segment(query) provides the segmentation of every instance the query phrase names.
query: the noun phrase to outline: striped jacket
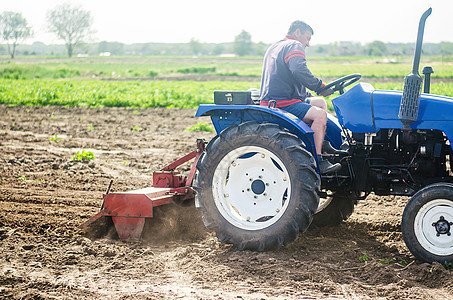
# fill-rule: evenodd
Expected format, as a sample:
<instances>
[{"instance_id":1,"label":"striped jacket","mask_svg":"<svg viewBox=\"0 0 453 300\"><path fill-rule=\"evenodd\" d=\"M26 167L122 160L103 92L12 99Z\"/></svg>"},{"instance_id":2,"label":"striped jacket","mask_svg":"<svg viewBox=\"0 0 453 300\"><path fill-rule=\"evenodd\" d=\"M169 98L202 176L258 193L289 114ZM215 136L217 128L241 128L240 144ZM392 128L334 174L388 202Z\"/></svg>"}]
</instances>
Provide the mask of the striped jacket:
<instances>
[{"instance_id":1,"label":"striped jacket","mask_svg":"<svg viewBox=\"0 0 453 300\"><path fill-rule=\"evenodd\" d=\"M277 100L276 107L284 107L302 101L311 96L310 92L307 91L307 88L313 91L318 91L322 85L322 81L313 75L308 68L303 45L298 41L288 35L284 39L277 42L268 49L264 57L261 82L260 101L261 105L267 105L270 100Z\"/></svg>"}]
</instances>

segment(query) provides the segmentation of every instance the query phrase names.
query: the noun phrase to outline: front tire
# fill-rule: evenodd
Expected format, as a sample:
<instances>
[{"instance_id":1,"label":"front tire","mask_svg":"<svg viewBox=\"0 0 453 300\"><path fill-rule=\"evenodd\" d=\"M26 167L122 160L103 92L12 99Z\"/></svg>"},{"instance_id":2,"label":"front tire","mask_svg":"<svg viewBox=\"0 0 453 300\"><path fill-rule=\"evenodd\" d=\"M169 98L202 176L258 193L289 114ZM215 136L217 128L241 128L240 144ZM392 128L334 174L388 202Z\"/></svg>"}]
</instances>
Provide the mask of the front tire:
<instances>
[{"instance_id":1,"label":"front tire","mask_svg":"<svg viewBox=\"0 0 453 300\"><path fill-rule=\"evenodd\" d=\"M317 193L320 183L314 159L301 140L287 131L274 124L267 123L248 122L229 127L217 136L209 143L203 156L197 165L198 173L194 183L196 191L196 207L202 211L205 226L214 231L221 242L233 244L236 248L261 251L276 249L293 241L300 231L305 231L311 222L313 214L317 207L319 199Z\"/></svg>"},{"instance_id":2,"label":"front tire","mask_svg":"<svg viewBox=\"0 0 453 300\"><path fill-rule=\"evenodd\" d=\"M426 187L416 193L407 204L404 211L402 219L402 232L404 241L411 252L416 258L422 261L431 263L435 261L440 263L453 262L453 185L448 183L438 183Z\"/></svg>"}]
</instances>

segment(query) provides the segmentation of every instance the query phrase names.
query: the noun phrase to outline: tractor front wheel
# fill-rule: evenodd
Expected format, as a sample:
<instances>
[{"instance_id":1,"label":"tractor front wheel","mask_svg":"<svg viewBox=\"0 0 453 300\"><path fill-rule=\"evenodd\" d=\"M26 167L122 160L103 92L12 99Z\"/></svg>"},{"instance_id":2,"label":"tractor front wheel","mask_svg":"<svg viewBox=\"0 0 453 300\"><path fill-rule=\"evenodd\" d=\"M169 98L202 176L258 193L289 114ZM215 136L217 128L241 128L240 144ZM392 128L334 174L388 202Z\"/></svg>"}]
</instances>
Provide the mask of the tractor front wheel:
<instances>
[{"instance_id":1,"label":"tractor front wheel","mask_svg":"<svg viewBox=\"0 0 453 300\"><path fill-rule=\"evenodd\" d=\"M453 185L448 183L440 183L430 185L417 192L408 203L405 208L402 219L402 232L404 241L411 252L419 261L430 262L449 263L453 262Z\"/></svg>"},{"instance_id":2,"label":"tractor front wheel","mask_svg":"<svg viewBox=\"0 0 453 300\"><path fill-rule=\"evenodd\" d=\"M300 231L304 231L308 228L319 201L317 193L320 181L312 154L306 150L302 141L294 135L274 124L267 123L248 122L229 127L213 139L208 145L204 154L197 165L198 173L193 184L196 190L196 206L203 212L203 220L207 228L215 231L217 236L221 242L233 244L236 248L261 251L276 249L293 241Z\"/></svg>"}]
</instances>

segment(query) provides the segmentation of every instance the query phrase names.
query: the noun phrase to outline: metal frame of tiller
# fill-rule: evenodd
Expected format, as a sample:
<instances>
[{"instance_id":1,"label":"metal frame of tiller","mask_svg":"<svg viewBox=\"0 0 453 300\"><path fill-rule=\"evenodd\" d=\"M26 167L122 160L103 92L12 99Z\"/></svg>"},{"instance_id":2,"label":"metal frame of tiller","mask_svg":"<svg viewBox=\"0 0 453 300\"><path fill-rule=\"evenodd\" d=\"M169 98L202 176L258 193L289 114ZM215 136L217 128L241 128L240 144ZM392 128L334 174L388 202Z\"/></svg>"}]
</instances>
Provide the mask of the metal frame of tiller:
<instances>
[{"instance_id":1,"label":"metal frame of tiller","mask_svg":"<svg viewBox=\"0 0 453 300\"><path fill-rule=\"evenodd\" d=\"M103 197L103 203L99 212L84 223L79 226L82 228L86 228L101 217L111 217L117 232L120 239L139 239L143 230L146 218L153 218L153 208L162 205L174 202L178 203L195 198L195 192L192 188L192 183L195 175L197 163L205 148L205 141L201 139L197 139L197 149L163 168L159 171L153 172L153 183L152 187L145 188L126 192L109 193L113 181L111 181L107 190ZM195 159L193 163L188 177L182 175L174 169L187 162L192 159Z\"/></svg>"}]
</instances>

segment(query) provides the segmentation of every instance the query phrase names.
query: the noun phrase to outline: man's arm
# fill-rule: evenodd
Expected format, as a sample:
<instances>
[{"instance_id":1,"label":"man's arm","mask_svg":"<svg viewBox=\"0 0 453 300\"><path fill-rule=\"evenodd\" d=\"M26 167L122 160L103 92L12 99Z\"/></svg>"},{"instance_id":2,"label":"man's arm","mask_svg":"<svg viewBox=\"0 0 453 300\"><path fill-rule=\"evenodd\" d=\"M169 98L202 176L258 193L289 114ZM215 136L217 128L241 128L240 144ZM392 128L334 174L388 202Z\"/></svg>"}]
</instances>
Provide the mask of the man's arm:
<instances>
[{"instance_id":1,"label":"man's arm","mask_svg":"<svg viewBox=\"0 0 453 300\"><path fill-rule=\"evenodd\" d=\"M294 44L289 50L284 57L285 62L296 80L309 89L316 92L320 89L322 85L322 81L312 74L307 65L304 48L298 44Z\"/></svg>"}]
</instances>

